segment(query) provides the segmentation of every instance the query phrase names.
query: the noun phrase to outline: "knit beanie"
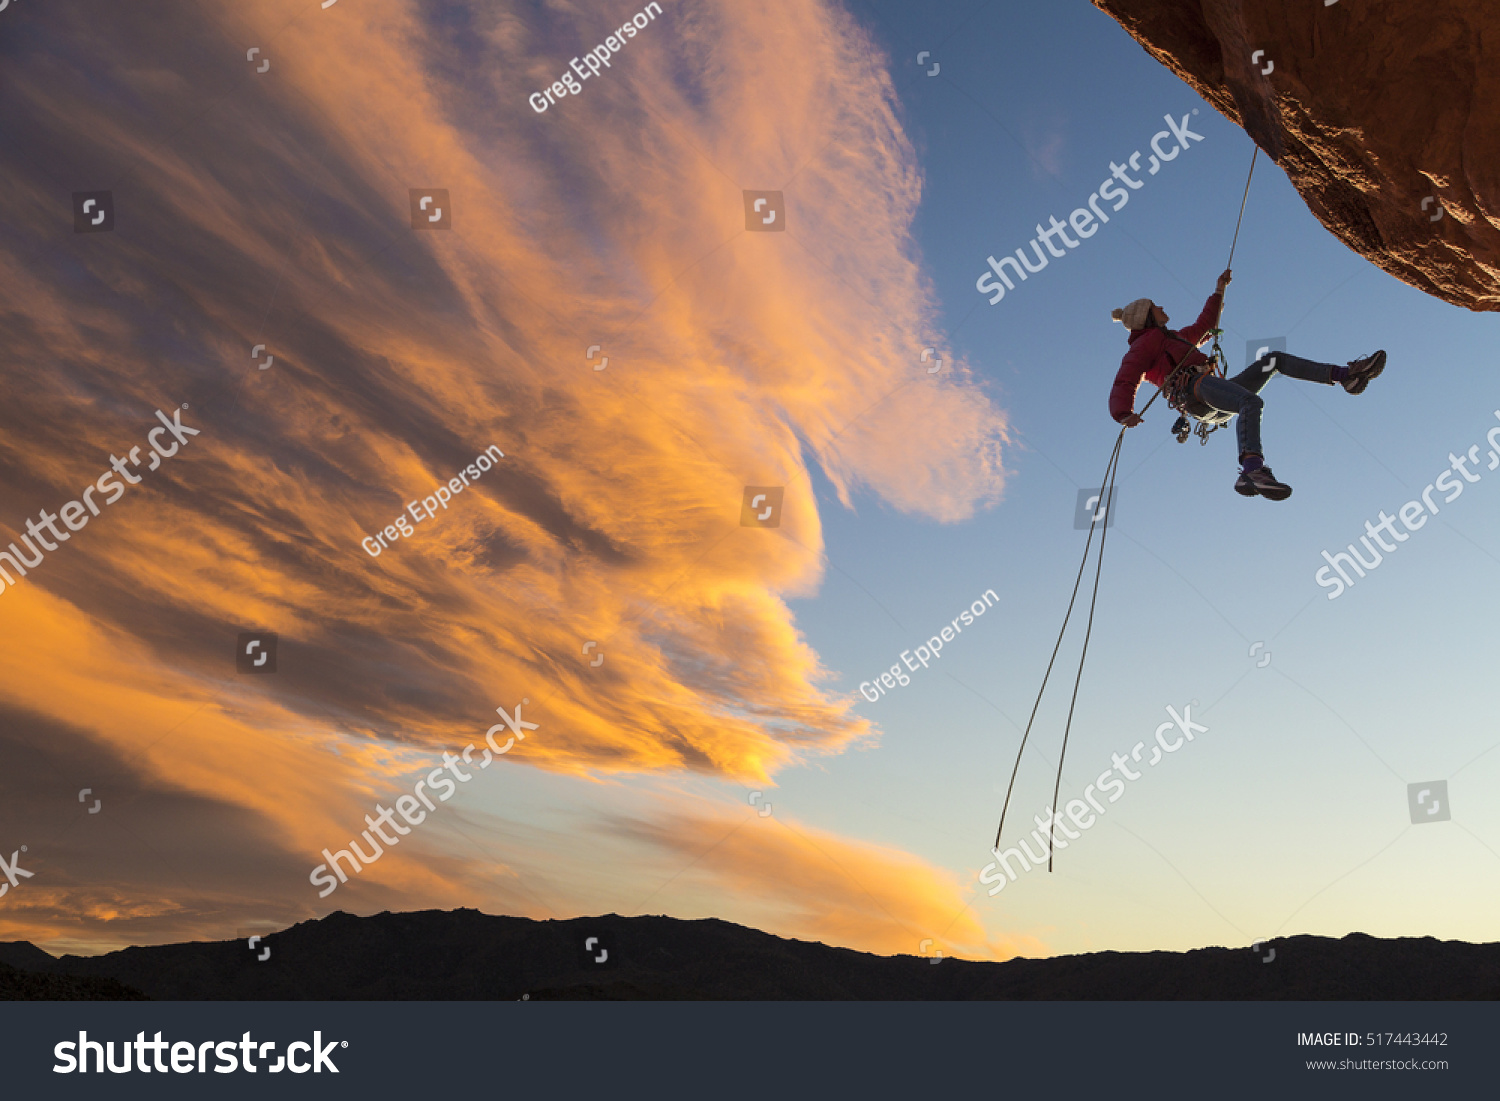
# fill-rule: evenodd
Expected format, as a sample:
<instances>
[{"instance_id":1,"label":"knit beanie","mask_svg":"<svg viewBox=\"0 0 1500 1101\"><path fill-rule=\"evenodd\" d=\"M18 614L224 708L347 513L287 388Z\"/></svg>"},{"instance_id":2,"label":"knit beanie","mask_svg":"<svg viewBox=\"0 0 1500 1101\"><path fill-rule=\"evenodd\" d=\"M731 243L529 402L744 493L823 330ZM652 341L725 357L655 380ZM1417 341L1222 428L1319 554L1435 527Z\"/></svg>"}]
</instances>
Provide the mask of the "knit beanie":
<instances>
[{"instance_id":1,"label":"knit beanie","mask_svg":"<svg viewBox=\"0 0 1500 1101\"><path fill-rule=\"evenodd\" d=\"M1114 309L1111 315L1114 321L1123 323L1127 329L1134 331L1145 328L1150 317L1154 303L1148 298L1140 298L1132 302L1122 309Z\"/></svg>"}]
</instances>

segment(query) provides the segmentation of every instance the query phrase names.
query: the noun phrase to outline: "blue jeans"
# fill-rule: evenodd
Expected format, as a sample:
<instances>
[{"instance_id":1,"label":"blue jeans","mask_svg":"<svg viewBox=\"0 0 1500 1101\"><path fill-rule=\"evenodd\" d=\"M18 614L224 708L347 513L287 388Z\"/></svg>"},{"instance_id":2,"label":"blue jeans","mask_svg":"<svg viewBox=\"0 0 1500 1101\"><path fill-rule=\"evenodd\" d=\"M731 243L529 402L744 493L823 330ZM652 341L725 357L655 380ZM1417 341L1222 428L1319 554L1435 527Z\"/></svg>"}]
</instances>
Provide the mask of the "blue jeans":
<instances>
[{"instance_id":1,"label":"blue jeans","mask_svg":"<svg viewBox=\"0 0 1500 1101\"><path fill-rule=\"evenodd\" d=\"M1237 432L1240 454L1263 455L1260 433L1261 417L1264 402L1258 393L1275 374L1310 382L1332 385L1333 365L1320 363L1277 351L1262 357L1231 378L1221 379L1210 375L1202 377L1197 386L1197 398L1217 410L1238 415Z\"/></svg>"}]
</instances>

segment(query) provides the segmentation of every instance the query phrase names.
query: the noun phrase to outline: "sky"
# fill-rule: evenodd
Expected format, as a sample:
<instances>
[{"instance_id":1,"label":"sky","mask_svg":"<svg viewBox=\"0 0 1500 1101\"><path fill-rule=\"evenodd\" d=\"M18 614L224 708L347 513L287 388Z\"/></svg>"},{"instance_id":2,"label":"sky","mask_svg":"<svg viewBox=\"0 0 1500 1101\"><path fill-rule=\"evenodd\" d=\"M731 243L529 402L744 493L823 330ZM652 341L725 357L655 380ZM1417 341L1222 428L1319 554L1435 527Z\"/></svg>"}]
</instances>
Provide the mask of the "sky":
<instances>
[{"instance_id":1,"label":"sky","mask_svg":"<svg viewBox=\"0 0 1500 1101\"><path fill-rule=\"evenodd\" d=\"M98 511L0 594L0 856L27 870L0 897L0 936L63 953L236 936L329 914L464 907L543 919L605 913L712 917L865 951L983 958L1232 945L1297 933L1492 939L1500 900L1500 735L1489 722L1500 539L1487 433L1500 425L1493 319L1428 298L1342 246L1265 156L1256 161L1222 325L1230 369L1244 367L1249 341L1338 364L1383 347L1390 366L1363 396L1277 377L1264 390L1266 460L1296 491L1286 503L1237 497L1231 433L1177 445L1161 402L1126 437L1059 802L1083 801L1118 756L1137 772L1053 863L997 883L991 850L1006 785L1085 550L1077 502L1098 488L1117 433L1106 404L1126 338L1109 311L1143 295L1191 322L1226 264L1252 142L1088 3L665 3L601 70L537 112L529 99L643 8L616 4L263 0L233 6L166 0L149 5L14 6L0 16L3 316L2 545L121 463L140 483L97 486ZM991 305L975 280L1053 217L1064 222L1119 164L1183 118L1197 136L1090 235ZM1018 771L1003 845L1017 845L1049 807L1087 605L1075 613ZM1317 570L1474 448L1474 478L1364 577L1332 597ZM345 883L318 869L401 797L433 807ZM238 671L236 654L265 631L276 634L275 672ZM859 688L895 665L907 679L870 700ZM959 621L926 667L913 652Z\"/></svg>"}]
</instances>

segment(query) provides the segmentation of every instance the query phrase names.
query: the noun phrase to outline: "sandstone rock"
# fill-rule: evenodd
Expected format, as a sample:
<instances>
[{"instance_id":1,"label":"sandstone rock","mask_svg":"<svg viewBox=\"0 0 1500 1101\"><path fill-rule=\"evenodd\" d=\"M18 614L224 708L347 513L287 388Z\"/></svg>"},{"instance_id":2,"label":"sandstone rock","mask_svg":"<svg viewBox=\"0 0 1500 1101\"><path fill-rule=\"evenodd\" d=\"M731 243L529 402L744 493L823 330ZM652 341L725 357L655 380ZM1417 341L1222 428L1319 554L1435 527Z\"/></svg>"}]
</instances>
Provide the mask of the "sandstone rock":
<instances>
[{"instance_id":1,"label":"sandstone rock","mask_svg":"<svg viewBox=\"0 0 1500 1101\"><path fill-rule=\"evenodd\" d=\"M1448 302L1476 310L1500 310L1500 4L1470 0L1426 0L1418 4L1371 3L1360 0L1093 0L1151 53L1245 131L1285 172L1317 218L1351 248L1401 280Z\"/></svg>"}]
</instances>

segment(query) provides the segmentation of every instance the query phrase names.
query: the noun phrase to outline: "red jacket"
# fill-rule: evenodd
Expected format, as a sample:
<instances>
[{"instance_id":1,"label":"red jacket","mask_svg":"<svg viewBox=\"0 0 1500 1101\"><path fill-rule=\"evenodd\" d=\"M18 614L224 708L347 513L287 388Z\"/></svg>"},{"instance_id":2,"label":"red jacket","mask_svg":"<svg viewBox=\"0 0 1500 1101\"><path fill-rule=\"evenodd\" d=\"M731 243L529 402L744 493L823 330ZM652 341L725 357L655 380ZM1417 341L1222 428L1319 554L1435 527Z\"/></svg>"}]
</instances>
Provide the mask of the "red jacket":
<instances>
[{"instance_id":1,"label":"red jacket","mask_svg":"<svg viewBox=\"0 0 1500 1101\"><path fill-rule=\"evenodd\" d=\"M1195 322L1176 331L1155 326L1131 332L1129 338L1130 347L1123 359L1110 393L1109 408L1111 417L1119 423L1132 412L1137 391L1142 379L1160 387L1170 371L1182 363L1192 367L1208 362L1208 357L1196 349L1218 319L1222 296L1216 292L1208 297L1202 312Z\"/></svg>"}]
</instances>

